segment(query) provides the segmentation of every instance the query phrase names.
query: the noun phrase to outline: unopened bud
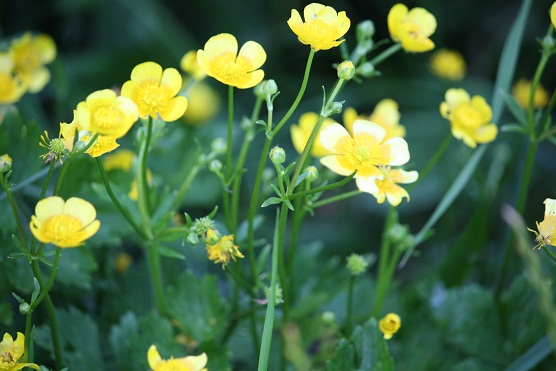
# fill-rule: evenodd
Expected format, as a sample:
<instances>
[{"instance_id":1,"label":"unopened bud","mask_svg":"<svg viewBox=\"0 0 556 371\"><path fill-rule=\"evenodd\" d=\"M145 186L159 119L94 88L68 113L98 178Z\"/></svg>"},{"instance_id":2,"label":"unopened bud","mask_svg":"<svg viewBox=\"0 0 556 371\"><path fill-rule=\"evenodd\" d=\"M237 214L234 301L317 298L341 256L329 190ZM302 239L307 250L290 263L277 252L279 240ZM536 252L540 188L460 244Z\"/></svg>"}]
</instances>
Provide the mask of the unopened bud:
<instances>
[{"instance_id":1,"label":"unopened bud","mask_svg":"<svg viewBox=\"0 0 556 371\"><path fill-rule=\"evenodd\" d=\"M278 283L277 285L276 283L275 290L274 301L275 305L278 305L284 302L283 297L283 290ZM265 295L268 301L269 300L270 301L271 300L270 295L270 288L266 288L265 291Z\"/></svg>"},{"instance_id":2,"label":"unopened bud","mask_svg":"<svg viewBox=\"0 0 556 371\"><path fill-rule=\"evenodd\" d=\"M359 23L356 28L356 36L358 41L360 41L364 39L369 39L373 38L375 31L374 23L370 20L366 20Z\"/></svg>"},{"instance_id":3,"label":"unopened bud","mask_svg":"<svg viewBox=\"0 0 556 371\"><path fill-rule=\"evenodd\" d=\"M312 166L308 166L305 170L307 173L307 178L306 176L307 181L312 182L318 179L319 174L318 169L314 166L310 165Z\"/></svg>"},{"instance_id":4,"label":"unopened bud","mask_svg":"<svg viewBox=\"0 0 556 371\"><path fill-rule=\"evenodd\" d=\"M19 310L21 314L26 314L30 313L31 309L31 306L29 304L24 302L19 305Z\"/></svg>"},{"instance_id":5,"label":"unopened bud","mask_svg":"<svg viewBox=\"0 0 556 371\"><path fill-rule=\"evenodd\" d=\"M221 137L214 139L211 144L211 148L213 152L217 155L225 153L227 149L227 144L225 139Z\"/></svg>"},{"instance_id":6,"label":"unopened bud","mask_svg":"<svg viewBox=\"0 0 556 371\"><path fill-rule=\"evenodd\" d=\"M0 173L4 173L10 171L12 167L12 158L7 154L3 154L5 155L0 156Z\"/></svg>"},{"instance_id":7,"label":"unopened bud","mask_svg":"<svg viewBox=\"0 0 556 371\"><path fill-rule=\"evenodd\" d=\"M266 81L263 86L263 92L264 92L266 96L271 96L277 93L278 91L278 87L275 81L276 80L271 79L267 81Z\"/></svg>"},{"instance_id":8,"label":"unopened bud","mask_svg":"<svg viewBox=\"0 0 556 371\"><path fill-rule=\"evenodd\" d=\"M323 116L326 117L328 117L334 114L339 113L342 111L343 106L343 102L333 102L328 108L324 114Z\"/></svg>"},{"instance_id":9,"label":"unopened bud","mask_svg":"<svg viewBox=\"0 0 556 371\"><path fill-rule=\"evenodd\" d=\"M330 311L326 311L322 313L321 318L322 322L326 324L334 324L336 317L334 313Z\"/></svg>"},{"instance_id":10,"label":"unopened bud","mask_svg":"<svg viewBox=\"0 0 556 371\"><path fill-rule=\"evenodd\" d=\"M213 159L209 164L209 169L211 172L218 173L220 172L223 166L221 162L217 159Z\"/></svg>"},{"instance_id":11,"label":"unopened bud","mask_svg":"<svg viewBox=\"0 0 556 371\"><path fill-rule=\"evenodd\" d=\"M364 77L371 77L375 75L377 73L374 67L370 62L366 62L361 65L356 69L356 73L361 76Z\"/></svg>"},{"instance_id":12,"label":"unopened bud","mask_svg":"<svg viewBox=\"0 0 556 371\"><path fill-rule=\"evenodd\" d=\"M286 155L284 149L280 147L276 146L277 147L272 148L270 152L269 156L271 160L275 165L284 163L286 159Z\"/></svg>"},{"instance_id":13,"label":"unopened bud","mask_svg":"<svg viewBox=\"0 0 556 371\"><path fill-rule=\"evenodd\" d=\"M264 80L255 86L253 91L255 96L262 98L265 98L265 93L263 89L264 85L266 84L267 80Z\"/></svg>"},{"instance_id":14,"label":"unopened bud","mask_svg":"<svg viewBox=\"0 0 556 371\"><path fill-rule=\"evenodd\" d=\"M369 264L367 260L363 256L356 254L351 254L350 256L346 258L347 264L346 262L346 266L352 275L355 276L365 272Z\"/></svg>"},{"instance_id":15,"label":"unopened bud","mask_svg":"<svg viewBox=\"0 0 556 371\"><path fill-rule=\"evenodd\" d=\"M349 80L354 76L355 72L355 67L352 62L348 60L343 62L338 65L337 70L338 77L343 80Z\"/></svg>"}]
</instances>

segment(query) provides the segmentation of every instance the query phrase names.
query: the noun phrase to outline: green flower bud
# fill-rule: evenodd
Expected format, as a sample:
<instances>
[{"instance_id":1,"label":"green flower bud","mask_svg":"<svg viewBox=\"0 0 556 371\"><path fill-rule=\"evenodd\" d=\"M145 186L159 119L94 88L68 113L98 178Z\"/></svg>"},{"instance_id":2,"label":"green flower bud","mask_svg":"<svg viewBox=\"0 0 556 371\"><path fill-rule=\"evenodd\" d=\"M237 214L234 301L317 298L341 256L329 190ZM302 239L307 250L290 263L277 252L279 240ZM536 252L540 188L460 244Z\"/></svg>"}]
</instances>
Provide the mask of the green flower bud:
<instances>
[{"instance_id":1,"label":"green flower bud","mask_svg":"<svg viewBox=\"0 0 556 371\"><path fill-rule=\"evenodd\" d=\"M284 150L280 147L276 146L275 147L271 149L269 156L272 162L277 165L280 164L284 163L286 159L286 155Z\"/></svg>"},{"instance_id":2,"label":"green flower bud","mask_svg":"<svg viewBox=\"0 0 556 371\"><path fill-rule=\"evenodd\" d=\"M273 79L270 79L263 84L263 91L265 94L265 96L271 96L277 93L278 91L278 87L276 83Z\"/></svg>"},{"instance_id":3,"label":"green flower bud","mask_svg":"<svg viewBox=\"0 0 556 371\"><path fill-rule=\"evenodd\" d=\"M356 69L356 73L361 76L364 77L371 77L377 74L377 72L374 67L370 62L366 62L361 65Z\"/></svg>"},{"instance_id":4,"label":"green flower bud","mask_svg":"<svg viewBox=\"0 0 556 371\"><path fill-rule=\"evenodd\" d=\"M364 39L372 39L374 35L375 31L374 23L370 20L366 20L359 23L356 28L356 37L358 41L360 41Z\"/></svg>"},{"instance_id":5,"label":"green flower bud","mask_svg":"<svg viewBox=\"0 0 556 371\"><path fill-rule=\"evenodd\" d=\"M336 317L334 313L330 311L326 311L322 313L321 318L322 322L325 324L331 325L335 323L335 321Z\"/></svg>"},{"instance_id":6,"label":"green flower bud","mask_svg":"<svg viewBox=\"0 0 556 371\"><path fill-rule=\"evenodd\" d=\"M367 260L362 256L357 254L351 254L350 256L346 258L347 263L346 266L350 272L352 276L355 276L365 272L369 264Z\"/></svg>"},{"instance_id":7,"label":"green flower bud","mask_svg":"<svg viewBox=\"0 0 556 371\"><path fill-rule=\"evenodd\" d=\"M0 156L0 173L3 173L8 172L11 170L12 166L12 158L7 154L3 154L5 155Z\"/></svg>"},{"instance_id":8,"label":"green flower bud","mask_svg":"<svg viewBox=\"0 0 556 371\"><path fill-rule=\"evenodd\" d=\"M319 174L318 169L314 166L311 165L306 168L305 171L306 172L308 173L306 179L310 182L312 182L318 179Z\"/></svg>"},{"instance_id":9,"label":"green flower bud","mask_svg":"<svg viewBox=\"0 0 556 371\"><path fill-rule=\"evenodd\" d=\"M64 144L62 140L58 138L53 138L55 139L52 139L49 146L49 150L59 156L64 153L65 149L65 148Z\"/></svg>"},{"instance_id":10,"label":"green flower bud","mask_svg":"<svg viewBox=\"0 0 556 371\"><path fill-rule=\"evenodd\" d=\"M227 149L227 143L225 139L221 137L213 140L211 144L211 150L217 155L225 153Z\"/></svg>"},{"instance_id":11,"label":"green flower bud","mask_svg":"<svg viewBox=\"0 0 556 371\"><path fill-rule=\"evenodd\" d=\"M264 80L255 86L253 91L256 97L265 98L266 95L264 91L263 90L264 85L266 84L267 80Z\"/></svg>"},{"instance_id":12,"label":"green flower bud","mask_svg":"<svg viewBox=\"0 0 556 371\"><path fill-rule=\"evenodd\" d=\"M328 108L324 114L323 115L324 117L328 117L334 114L339 113L342 111L343 107L343 102L333 102Z\"/></svg>"},{"instance_id":13,"label":"green flower bud","mask_svg":"<svg viewBox=\"0 0 556 371\"><path fill-rule=\"evenodd\" d=\"M217 159L213 159L209 164L209 171L216 173L219 173L221 170L223 166L221 162Z\"/></svg>"},{"instance_id":14,"label":"green flower bud","mask_svg":"<svg viewBox=\"0 0 556 371\"><path fill-rule=\"evenodd\" d=\"M338 65L337 70L338 77L343 80L349 80L354 76L355 72L355 67L352 62L348 60L343 62Z\"/></svg>"},{"instance_id":15,"label":"green flower bud","mask_svg":"<svg viewBox=\"0 0 556 371\"><path fill-rule=\"evenodd\" d=\"M387 232L387 238L389 238L393 246L400 251L404 252L408 249L413 246L414 242L414 236L410 232L408 225L394 224Z\"/></svg>"},{"instance_id":16,"label":"green flower bud","mask_svg":"<svg viewBox=\"0 0 556 371\"><path fill-rule=\"evenodd\" d=\"M284 302L283 297L283 290L280 286L279 284L276 284L275 290L274 301L275 305L278 305ZM266 288L265 289L265 295L267 300L270 300L270 287Z\"/></svg>"},{"instance_id":17,"label":"green flower bud","mask_svg":"<svg viewBox=\"0 0 556 371\"><path fill-rule=\"evenodd\" d=\"M31 306L29 304L24 302L19 305L19 310L21 314L26 314L30 313L31 309Z\"/></svg>"}]
</instances>

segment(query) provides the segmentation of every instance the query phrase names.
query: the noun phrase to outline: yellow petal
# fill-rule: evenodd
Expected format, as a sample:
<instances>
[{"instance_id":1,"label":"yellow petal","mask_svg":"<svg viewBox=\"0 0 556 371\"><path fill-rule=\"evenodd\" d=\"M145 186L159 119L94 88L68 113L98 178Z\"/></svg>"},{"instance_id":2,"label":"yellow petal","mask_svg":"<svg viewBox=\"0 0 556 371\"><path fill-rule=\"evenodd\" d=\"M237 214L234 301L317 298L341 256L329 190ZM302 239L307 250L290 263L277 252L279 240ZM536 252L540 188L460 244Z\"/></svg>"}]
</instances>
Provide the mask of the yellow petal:
<instances>
[{"instance_id":1,"label":"yellow petal","mask_svg":"<svg viewBox=\"0 0 556 371\"><path fill-rule=\"evenodd\" d=\"M481 143L485 143L493 141L496 138L498 130L496 125L492 124L488 124L477 129L474 134L474 138L476 142Z\"/></svg>"},{"instance_id":2,"label":"yellow petal","mask_svg":"<svg viewBox=\"0 0 556 371\"><path fill-rule=\"evenodd\" d=\"M427 37L433 34L437 27L437 23L435 17L426 10L422 8L418 7L409 11L405 20L414 24L418 26L420 34Z\"/></svg>"},{"instance_id":3,"label":"yellow petal","mask_svg":"<svg viewBox=\"0 0 556 371\"><path fill-rule=\"evenodd\" d=\"M363 134L368 134L376 138L378 142L382 141L386 135L386 130L382 127L374 122L366 120L359 119L354 122L353 127L353 131L354 137Z\"/></svg>"},{"instance_id":4,"label":"yellow petal","mask_svg":"<svg viewBox=\"0 0 556 371\"><path fill-rule=\"evenodd\" d=\"M73 216L81 220L83 225L87 225L93 221L96 217L96 211L93 205L89 202L83 199L75 197L67 199L63 210L63 214Z\"/></svg>"},{"instance_id":5,"label":"yellow petal","mask_svg":"<svg viewBox=\"0 0 556 371\"><path fill-rule=\"evenodd\" d=\"M460 105L469 103L470 99L470 97L468 93L463 89L459 89L451 88L452 89L448 89L445 95L445 99L448 104L450 109L452 109Z\"/></svg>"},{"instance_id":6,"label":"yellow petal","mask_svg":"<svg viewBox=\"0 0 556 371\"><path fill-rule=\"evenodd\" d=\"M395 183L408 184L415 182L418 178L418 176L419 176L417 171L411 171L407 172L403 170L399 169L393 169L395 170L390 170L388 174L389 178L393 180Z\"/></svg>"},{"instance_id":7,"label":"yellow petal","mask_svg":"<svg viewBox=\"0 0 556 371\"><path fill-rule=\"evenodd\" d=\"M241 48L238 55L239 56L245 57L250 60L253 65L253 71L259 68L263 65L266 60L266 54L263 48L259 43L252 41L247 41Z\"/></svg>"},{"instance_id":8,"label":"yellow petal","mask_svg":"<svg viewBox=\"0 0 556 371\"><path fill-rule=\"evenodd\" d=\"M389 156L389 161L386 165L398 166L406 164L410 160L410 155L407 142L401 137L397 137L388 140L380 146L381 150L387 151Z\"/></svg>"},{"instance_id":9,"label":"yellow petal","mask_svg":"<svg viewBox=\"0 0 556 371\"><path fill-rule=\"evenodd\" d=\"M251 88L258 84L263 80L264 76L264 71L259 69L259 70L254 71L247 74L248 79L244 81L238 82L235 86L240 89L244 89Z\"/></svg>"},{"instance_id":10,"label":"yellow petal","mask_svg":"<svg viewBox=\"0 0 556 371\"><path fill-rule=\"evenodd\" d=\"M211 59L215 57L216 55L227 52L234 54L237 54L238 48L238 44L236 38L232 35L228 33L222 33L212 37L205 43L204 50L207 56Z\"/></svg>"},{"instance_id":11,"label":"yellow petal","mask_svg":"<svg viewBox=\"0 0 556 371\"><path fill-rule=\"evenodd\" d=\"M162 360L160 355L155 345L151 345L148 351L147 355L149 367L153 370L155 370L157 366Z\"/></svg>"},{"instance_id":12,"label":"yellow petal","mask_svg":"<svg viewBox=\"0 0 556 371\"><path fill-rule=\"evenodd\" d=\"M41 61L43 64L47 64L53 61L56 55L56 46L54 40L48 35L44 34L40 34L35 37L34 44L33 46L37 51L40 56Z\"/></svg>"},{"instance_id":13,"label":"yellow petal","mask_svg":"<svg viewBox=\"0 0 556 371\"><path fill-rule=\"evenodd\" d=\"M160 81L160 85L166 87L168 91L170 97L173 97L178 94L181 89L182 85L182 77L180 73L174 68L168 68L163 71L162 76Z\"/></svg>"},{"instance_id":14,"label":"yellow petal","mask_svg":"<svg viewBox=\"0 0 556 371\"><path fill-rule=\"evenodd\" d=\"M46 84L50 81L50 71L45 67L43 67L38 69L33 72L33 76L28 85L28 90L30 93L34 93L38 92L43 89Z\"/></svg>"},{"instance_id":15,"label":"yellow petal","mask_svg":"<svg viewBox=\"0 0 556 371\"><path fill-rule=\"evenodd\" d=\"M411 52L417 52L417 53L429 51L435 48L435 44L432 40L420 35L416 37L402 37L401 40L402 46L406 51Z\"/></svg>"},{"instance_id":16,"label":"yellow petal","mask_svg":"<svg viewBox=\"0 0 556 371\"><path fill-rule=\"evenodd\" d=\"M322 130L320 136L320 141L324 148L329 151L336 153L336 146L339 141L346 138L351 139L351 137L345 128L341 125L337 123L332 123ZM351 174L352 170L345 175Z\"/></svg>"},{"instance_id":17,"label":"yellow petal","mask_svg":"<svg viewBox=\"0 0 556 371\"><path fill-rule=\"evenodd\" d=\"M311 3L304 8L304 19L306 23L313 21L314 19L324 13L326 6L323 5L318 3Z\"/></svg>"},{"instance_id":18,"label":"yellow petal","mask_svg":"<svg viewBox=\"0 0 556 371\"><path fill-rule=\"evenodd\" d=\"M171 122L176 120L183 116L186 110L188 105L188 99L182 96L176 96L168 101L165 106L165 110L159 113L162 119L166 122Z\"/></svg>"},{"instance_id":19,"label":"yellow petal","mask_svg":"<svg viewBox=\"0 0 556 371\"><path fill-rule=\"evenodd\" d=\"M376 185L375 180L378 178L374 176L356 176L356 184L359 190L363 192L369 193L371 194L378 199L379 193L380 193L378 188Z\"/></svg>"},{"instance_id":20,"label":"yellow petal","mask_svg":"<svg viewBox=\"0 0 556 371\"><path fill-rule=\"evenodd\" d=\"M206 353L203 353L197 356L190 356L186 357L187 359L194 368L194 371L201 370L205 367L208 361L208 359Z\"/></svg>"},{"instance_id":21,"label":"yellow petal","mask_svg":"<svg viewBox=\"0 0 556 371\"><path fill-rule=\"evenodd\" d=\"M408 12L408 8L403 4L395 4L390 10L387 17L387 20L389 31L394 41L399 41L400 36L402 32L401 25L404 18Z\"/></svg>"},{"instance_id":22,"label":"yellow petal","mask_svg":"<svg viewBox=\"0 0 556 371\"><path fill-rule=\"evenodd\" d=\"M303 20L302 20L300 15L298 11L294 9L292 9L290 19L286 22L295 33L294 27L295 28L303 24Z\"/></svg>"},{"instance_id":23,"label":"yellow petal","mask_svg":"<svg viewBox=\"0 0 556 371\"><path fill-rule=\"evenodd\" d=\"M339 161L340 156L334 155L330 155L322 158L320 160L321 163L335 173L339 174L340 175L347 176L351 174L356 170L352 168L347 168L342 165Z\"/></svg>"},{"instance_id":24,"label":"yellow petal","mask_svg":"<svg viewBox=\"0 0 556 371\"><path fill-rule=\"evenodd\" d=\"M477 111L481 114L482 122L489 122L492 118L492 110L490 106L482 96L474 96L471 100L471 104L475 109Z\"/></svg>"},{"instance_id":25,"label":"yellow petal","mask_svg":"<svg viewBox=\"0 0 556 371\"><path fill-rule=\"evenodd\" d=\"M350 107L345 110L342 117L343 123L346 128L351 135L353 135L353 124L359 117L355 109Z\"/></svg>"},{"instance_id":26,"label":"yellow petal","mask_svg":"<svg viewBox=\"0 0 556 371\"><path fill-rule=\"evenodd\" d=\"M556 200L548 198L546 199L545 199L543 203L545 204L545 215L556 215Z\"/></svg>"},{"instance_id":27,"label":"yellow petal","mask_svg":"<svg viewBox=\"0 0 556 371\"><path fill-rule=\"evenodd\" d=\"M60 197L56 196L52 196L41 200L38 202L35 208L35 215L39 221L43 221L54 215L58 215L63 213L65 201Z\"/></svg>"},{"instance_id":28,"label":"yellow petal","mask_svg":"<svg viewBox=\"0 0 556 371\"><path fill-rule=\"evenodd\" d=\"M554 27L556 28L556 2L554 2L551 7L550 15L551 21Z\"/></svg>"},{"instance_id":29,"label":"yellow petal","mask_svg":"<svg viewBox=\"0 0 556 371\"><path fill-rule=\"evenodd\" d=\"M162 67L158 64L154 62L148 61L150 62L145 62L137 65L133 69L131 73L131 80L139 83L145 81L153 80L158 82L161 80L162 72Z\"/></svg>"}]
</instances>

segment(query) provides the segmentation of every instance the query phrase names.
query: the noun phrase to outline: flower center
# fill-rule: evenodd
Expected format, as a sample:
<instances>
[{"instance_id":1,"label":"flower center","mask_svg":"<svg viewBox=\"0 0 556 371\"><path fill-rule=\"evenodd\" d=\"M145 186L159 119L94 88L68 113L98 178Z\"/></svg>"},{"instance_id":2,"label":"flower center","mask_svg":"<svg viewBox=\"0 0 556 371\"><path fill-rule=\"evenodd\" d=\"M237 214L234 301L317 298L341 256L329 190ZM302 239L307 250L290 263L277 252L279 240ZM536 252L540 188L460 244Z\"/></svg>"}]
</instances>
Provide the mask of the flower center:
<instances>
[{"instance_id":1,"label":"flower center","mask_svg":"<svg viewBox=\"0 0 556 371\"><path fill-rule=\"evenodd\" d=\"M380 164L385 164L388 162L383 153L379 143L376 138L368 134L358 134L354 139L350 138L346 138L338 143L339 162L346 168L356 170L359 175L364 176L369 176L379 170L375 167Z\"/></svg>"},{"instance_id":2,"label":"flower center","mask_svg":"<svg viewBox=\"0 0 556 371\"><path fill-rule=\"evenodd\" d=\"M158 112L164 111L164 106L168 99L166 89L162 86L158 86L158 81L144 81L139 87L137 91L137 101L138 107L142 110L154 115Z\"/></svg>"},{"instance_id":3,"label":"flower center","mask_svg":"<svg viewBox=\"0 0 556 371\"><path fill-rule=\"evenodd\" d=\"M121 116L121 112L117 110L110 107L100 107L94 112L93 117L95 124L95 126L99 127L103 129L107 129L115 127L120 122L122 118Z\"/></svg>"},{"instance_id":4,"label":"flower center","mask_svg":"<svg viewBox=\"0 0 556 371\"><path fill-rule=\"evenodd\" d=\"M472 106L468 104L464 104L455 108L453 113L454 121L460 125L466 128L475 128L480 127L482 123L481 116L477 110Z\"/></svg>"},{"instance_id":5,"label":"flower center","mask_svg":"<svg viewBox=\"0 0 556 371\"><path fill-rule=\"evenodd\" d=\"M241 83L249 80L248 73L254 71L253 65L250 59L243 56L237 56L233 53L229 52L224 52L214 58L213 67L217 75L221 77L226 83L233 84Z\"/></svg>"},{"instance_id":6,"label":"flower center","mask_svg":"<svg viewBox=\"0 0 556 371\"><path fill-rule=\"evenodd\" d=\"M305 24L305 34L312 39L317 40L324 42L332 40L331 33L332 35L332 30L329 24L317 18L312 21Z\"/></svg>"},{"instance_id":7,"label":"flower center","mask_svg":"<svg viewBox=\"0 0 556 371\"><path fill-rule=\"evenodd\" d=\"M83 240L85 236L83 223L77 217L66 215L55 215L46 219L42 226L43 233L50 241L79 241Z\"/></svg>"},{"instance_id":8,"label":"flower center","mask_svg":"<svg viewBox=\"0 0 556 371\"><path fill-rule=\"evenodd\" d=\"M15 365L16 364L16 360L12 352L8 349L0 349L0 368L3 369L9 369Z\"/></svg>"},{"instance_id":9,"label":"flower center","mask_svg":"<svg viewBox=\"0 0 556 371\"><path fill-rule=\"evenodd\" d=\"M15 52L15 59L17 64L17 68L22 75L26 75L30 74L41 66L41 62L38 54L33 52L30 47L26 47L20 49Z\"/></svg>"}]
</instances>

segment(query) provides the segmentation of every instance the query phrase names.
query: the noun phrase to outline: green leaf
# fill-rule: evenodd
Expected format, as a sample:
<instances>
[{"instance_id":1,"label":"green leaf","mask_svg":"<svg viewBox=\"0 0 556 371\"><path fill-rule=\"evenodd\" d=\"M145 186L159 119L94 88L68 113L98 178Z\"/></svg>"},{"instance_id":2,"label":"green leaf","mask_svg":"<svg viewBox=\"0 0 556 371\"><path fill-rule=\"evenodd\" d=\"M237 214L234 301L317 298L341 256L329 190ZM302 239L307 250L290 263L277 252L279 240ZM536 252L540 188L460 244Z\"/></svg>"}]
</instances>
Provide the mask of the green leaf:
<instances>
[{"instance_id":1,"label":"green leaf","mask_svg":"<svg viewBox=\"0 0 556 371\"><path fill-rule=\"evenodd\" d=\"M66 249L62 252L58 268L58 272L56 276L56 281L61 283L67 286L71 286L87 290L90 290L92 286L92 274L97 271L98 267L96 260L90 251L85 248L76 248L74 249Z\"/></svg>"},{"instance_id":2,"label":"green leaf","mask_svg":"<svg viewBox=\"0 0 556 371\"><path fill-rule=\"evenodd\" d=\"M158 248L159 253L163 256L174 259L181 260L185 260L185 256L177 251L167 246L163 245L159 245Z\"/></svg>"},{"instance_id":3,"label":"green leaf","mask_svg":"<svg viewBox=\"0 0 556 371\"><path fill-rule=\"evenodd\" d=\"M12 240L15 246L20 250L23 255L26 255L26 251L28 251L24 248L22 243L16 235L12 234Z\"/></svg>"},{"instance_id":4,"label":"green leaf","mask_svg":"<svg viewBox=\"0 0 556 371\"><path fill-rule=\"evenodd\" d=\"M506 367L505 371L514 371L529 370L533 369L542 361L551 354L552 354L554 350L554 346L549 339L547 335L539 340L533 345L523 354L519 358L514 361L508 366Z\"/></svg>"},{"instance_id":5,"label":"green leaf","mask_svg":"<svg viewBox=\"0 0 556 371\"><path fill-rule=\"evenodd\" d=\"M294 188L302 182L307 177L308 173L309 172L305 172L301 174L300 174L296 181L295 186L294 184Z\"/></svg>"},{"instance_id":6,"label":"green leaf","mask_svg":"<svg viewBox=\"0 0 556 371\"><path fill-rule=\"evenodd\" d=\"M523 134L527 134L527 130L523 125L519 124L504 124L500 129L501 132L513 132Z\"/></svg>"},{"instance_id":7,"label":"green leaf","mask_svg":"<svg viewBox=\"0 0 556 371\"><path fill-rule=\"evenodd\" d=\"M513 96L509 94L505 91L500 91L501 96L512 115L517 120L521 127L527 126L527 118L526 114L524 110L517 102Z\"/></svg>"},{"instance_id":8,"label":"green leaf","mask_svg":"<svg viewBox=\"0 0 556 371\"><path fill-rule=\"evenodd\" d=\"M277 197L271 197L266 200L265 200L261 206L262 207L264 207L275 204L278 204L282 202L282 199Z\"/></svg>"},{"instance_id":9,"label":"green leaf","mask_svg":"<svg viewBox=\"0 0 556 371\"><path fill-rule=\"evenodd\" d=\"M200 342L208 342L214 340L226 326L229 319L228 314L229 309L224 303L221 298L216 276L210 275L206 275L199 279L189 272L184 272L177 280L175 286L170 286L167 292L168 306L180 328L185 329L190 336Z\"/></svg>"},{"instance_id":10,"label":"green leaf","mask_svg":"<svg viewBox=\"0 0 556 371\"><path fill-rule=\"evenodd\" d=\"M355 358L354 347L349 341L345 339L341 339L338 344L334 358L327 362L326 371L332 371L355 370L355 366L354 362Z\"/></svg>"}]
</instances>

